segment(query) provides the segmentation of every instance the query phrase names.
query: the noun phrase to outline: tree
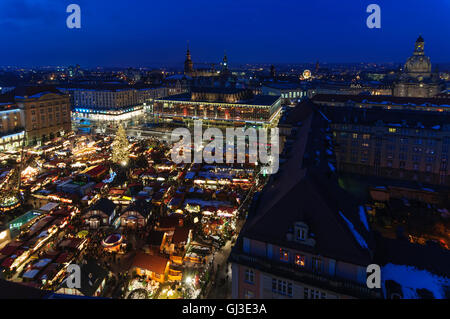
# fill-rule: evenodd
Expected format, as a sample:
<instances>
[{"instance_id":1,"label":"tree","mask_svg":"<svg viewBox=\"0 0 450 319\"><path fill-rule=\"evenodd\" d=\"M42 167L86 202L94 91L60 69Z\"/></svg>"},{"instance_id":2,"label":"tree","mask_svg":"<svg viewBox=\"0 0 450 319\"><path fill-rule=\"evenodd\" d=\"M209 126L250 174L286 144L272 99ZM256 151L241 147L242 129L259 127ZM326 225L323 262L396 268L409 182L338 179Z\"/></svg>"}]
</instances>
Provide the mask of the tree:
<instances>
[{"instance_id":1,"label":"tree","mask_svg":"<svg viewBox=\"0 0 450 319\"><path fill-rule=\"evenodd\" d=\"M119 164L125 166L128 164L129 157L129 149L128 151L129 143L126 134L125 130L121 124L120 123L117 131L116 136L112 144L112 161L117 164Z\"/></svg>"}]
</instances>

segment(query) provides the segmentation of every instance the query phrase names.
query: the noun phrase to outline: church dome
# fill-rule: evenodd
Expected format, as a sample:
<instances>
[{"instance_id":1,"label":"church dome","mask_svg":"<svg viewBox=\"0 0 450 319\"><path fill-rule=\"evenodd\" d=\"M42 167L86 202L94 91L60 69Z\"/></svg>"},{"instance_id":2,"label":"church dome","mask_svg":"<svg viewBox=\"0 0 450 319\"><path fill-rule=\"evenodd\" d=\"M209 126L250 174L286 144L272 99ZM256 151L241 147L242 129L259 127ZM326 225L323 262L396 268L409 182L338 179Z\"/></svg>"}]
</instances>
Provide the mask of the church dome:
<instances>
[{"instance_id":1,"label":"church dome","mask_svg":"<svg viewBox=\"0 0 450 319\"><path fill-rule=\"evenodd\" d=\"M431 75L431 62L429 57L424 55L424 39L420 35L415 43L415 49L412 56L408 58L405 64L404 68L404 72L409 76L413 78L417 78L430 77Z\"/></svg>"},{"instance_id":2,"label":"church dome","mask_svg":"<svg viewBox=\"0 0 450 319\"><path fill-rule=\"evenodd\" d=\"M414 55L409 58L408 59L405 64L405 72L410 73L430 73L431 71L431 63L430 58L424 55Z\"/></svg>"}]
</instances>

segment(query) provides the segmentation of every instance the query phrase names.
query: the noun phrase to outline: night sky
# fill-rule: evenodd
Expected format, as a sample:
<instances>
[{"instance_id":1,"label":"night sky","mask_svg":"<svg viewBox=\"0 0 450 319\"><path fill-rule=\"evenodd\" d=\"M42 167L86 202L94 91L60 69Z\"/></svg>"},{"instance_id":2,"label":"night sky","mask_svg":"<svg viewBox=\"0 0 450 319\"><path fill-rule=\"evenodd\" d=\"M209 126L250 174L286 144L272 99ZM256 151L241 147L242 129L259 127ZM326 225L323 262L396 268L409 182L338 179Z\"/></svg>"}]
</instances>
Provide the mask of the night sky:
<instances>
[{"instance_id":1,"label":"night sky","mask_svg":"<svg viewBox=\"0 0 450 319\"><path fill-rule=\"evenodd\" d=\"M84 67L101 66L129 66L180 65L183 61L188 39L194 62L218 62L226 51L230 64L250 63L327 62L403 62L411 54L416 37L421 33L425 40L425 50L434 63L450 62L450 0L232 0L226 1L212 0L0 0L0 38L2 42L0 53L0 65L38 66L79 64ZM80 4L82 13L82 28L78 30L66 28L66 6L72 3ZM376 2L381 8L381 29L368 29L366 25L366 6Z\"/></svg>"}]
</instances>

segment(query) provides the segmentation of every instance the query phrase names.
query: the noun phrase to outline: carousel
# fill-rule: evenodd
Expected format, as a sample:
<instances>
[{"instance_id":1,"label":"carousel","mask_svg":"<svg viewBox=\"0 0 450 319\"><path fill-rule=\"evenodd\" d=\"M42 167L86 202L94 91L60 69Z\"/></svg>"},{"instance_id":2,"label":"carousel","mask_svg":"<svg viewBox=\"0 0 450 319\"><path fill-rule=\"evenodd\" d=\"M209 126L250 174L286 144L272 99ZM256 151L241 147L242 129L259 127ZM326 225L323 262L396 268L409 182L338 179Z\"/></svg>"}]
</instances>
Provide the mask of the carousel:
<instances>
[{"instance_id":1,"label":"carousel","mask_svg":"<svg viewBox=\"0 0 450 319\"><path fill-rule=\"evenodd\" d=\"M123 244L124 239L123 235L119 234L112 234L102 241L102 245L105 249L106 250L110 252L119 252Z\"/></svg>"},{"instance_id":2,"label":"carousel","mask_svg":"<svg viewBox=\"0 0 450 319\"><path fill-rule=\"evenodd\" d=\"M4 196L4 197L0 199L0 210L1 212L5 212L10 211L20 206L20 202L18 197L12 194L8 196Z\"/></svg>"}]
</instances>

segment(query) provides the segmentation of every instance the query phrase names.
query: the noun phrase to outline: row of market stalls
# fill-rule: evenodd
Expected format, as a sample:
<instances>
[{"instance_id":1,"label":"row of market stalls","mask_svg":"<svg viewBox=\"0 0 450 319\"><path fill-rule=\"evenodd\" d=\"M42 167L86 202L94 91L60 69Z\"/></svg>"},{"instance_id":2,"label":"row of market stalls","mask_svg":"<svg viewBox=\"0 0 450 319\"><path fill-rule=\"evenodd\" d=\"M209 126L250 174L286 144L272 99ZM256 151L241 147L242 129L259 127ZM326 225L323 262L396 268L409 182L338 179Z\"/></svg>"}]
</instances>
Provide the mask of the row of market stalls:
<instances>
[{"instance_id":1,"label":"row of market stalls","mask_svg":"<svg viewBox=\"0 0 450 319\"><path fill-rule=\"evenodd\" d=\"M121 212L121 206L106 198L101 198L87 209L82 215L83 222L91 229L96 229L103 226L110 226L135 229L141 229L145 227L152 215L152 203L144 199L139 199L131 203Z\"/></svg>"}]
</instances>

